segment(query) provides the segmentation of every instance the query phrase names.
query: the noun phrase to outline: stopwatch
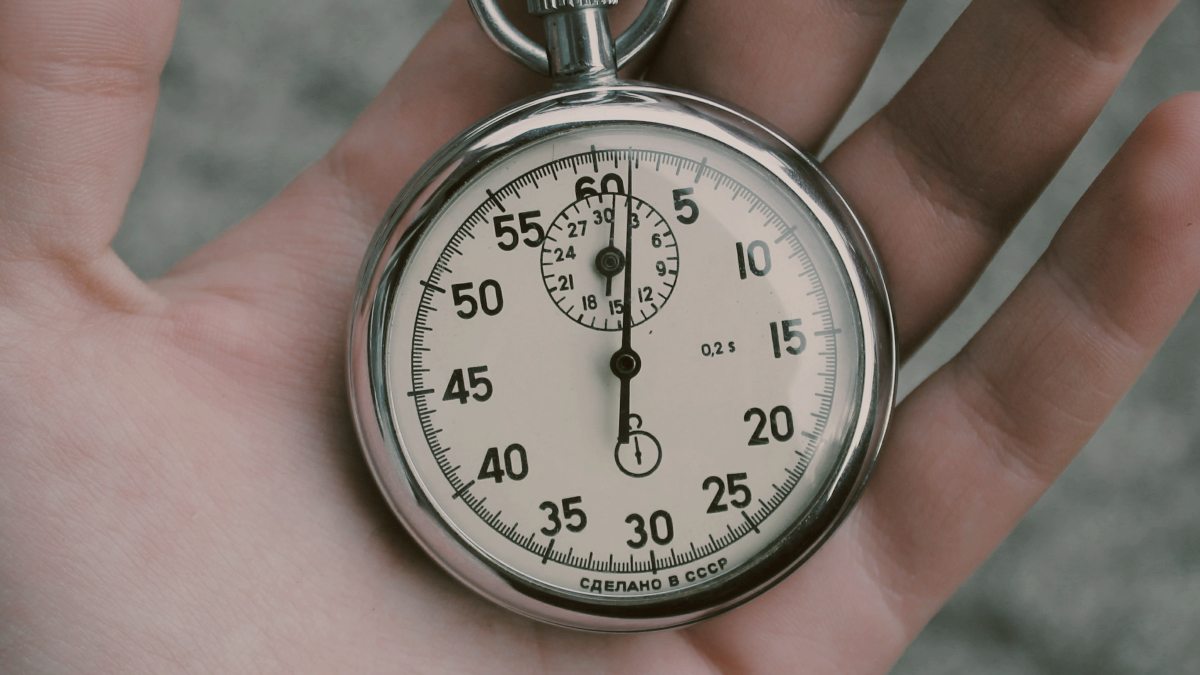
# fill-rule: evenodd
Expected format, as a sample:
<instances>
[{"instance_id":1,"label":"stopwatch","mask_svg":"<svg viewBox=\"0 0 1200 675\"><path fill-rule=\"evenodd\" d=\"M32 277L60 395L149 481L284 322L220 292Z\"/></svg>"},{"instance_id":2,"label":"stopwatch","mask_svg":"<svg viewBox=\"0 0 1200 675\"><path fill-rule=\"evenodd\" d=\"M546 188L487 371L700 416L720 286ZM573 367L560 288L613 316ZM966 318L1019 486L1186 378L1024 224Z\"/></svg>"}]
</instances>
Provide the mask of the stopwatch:
<instances>
[{"instance_id":1,"label":"stopwatch","mask_svg":"<svg viewBox=\"0 0 1200 675\"><path fill-rule=\"evenodd\" d=\"M544 19L548 37L543 48L512 26L492 0L471 0L486 32L507 51L554 79L551 91L508 108L460 135L428 162L402 191L372 242L363 267L349 339L349 389L358 432L376 480L398 518L434 561L478 594L519 614L562 626L614 633L662 629L706 619L761 594L808 559L842 521L862 490L882 441L894 397L896 360L892 316L880 267L859 221L816 162L763 123L706 96L619 78L616 71L654 42L678 3L650 0L629 31L613 41L605 13L616 0L529 0L530 11Z\"/></svg>"}]
</instances>

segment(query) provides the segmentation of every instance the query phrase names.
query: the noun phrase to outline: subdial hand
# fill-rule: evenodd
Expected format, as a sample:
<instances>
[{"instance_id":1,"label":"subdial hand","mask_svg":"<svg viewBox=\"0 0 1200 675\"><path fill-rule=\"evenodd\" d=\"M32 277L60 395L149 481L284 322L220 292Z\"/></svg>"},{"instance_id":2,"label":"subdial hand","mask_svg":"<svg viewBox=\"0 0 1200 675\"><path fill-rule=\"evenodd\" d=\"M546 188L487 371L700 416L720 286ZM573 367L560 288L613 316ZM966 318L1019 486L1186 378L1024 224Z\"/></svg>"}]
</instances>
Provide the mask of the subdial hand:
<instances>
[{"instance_id":1,"label":"subdial hand","mask_svg":"<svg viewBox=\"0 0 1200 675\"><path fill-rule=\"evenodd\" d=\"M612 290L613 278L624 270L626 262L624 254L621 251L610 244L609 246L601 250L597 256L596 261L596 267L598 272L605 277L605 292L606 296L612 296Z\"/></svg>"},{"instance_id":2,"label":"subdial hand","mask_svg":"<svg viewBox=\"0 0 1200 675\"><path fill-rule=\"evenodd\" d=\"M626 262L625 256L615 245L615 217L610 222L610 233L608 245L599 252L595 261L598 272L605 277L605 296L612 296L613 278L624 270Z\"/></svg>"}]
</instances>

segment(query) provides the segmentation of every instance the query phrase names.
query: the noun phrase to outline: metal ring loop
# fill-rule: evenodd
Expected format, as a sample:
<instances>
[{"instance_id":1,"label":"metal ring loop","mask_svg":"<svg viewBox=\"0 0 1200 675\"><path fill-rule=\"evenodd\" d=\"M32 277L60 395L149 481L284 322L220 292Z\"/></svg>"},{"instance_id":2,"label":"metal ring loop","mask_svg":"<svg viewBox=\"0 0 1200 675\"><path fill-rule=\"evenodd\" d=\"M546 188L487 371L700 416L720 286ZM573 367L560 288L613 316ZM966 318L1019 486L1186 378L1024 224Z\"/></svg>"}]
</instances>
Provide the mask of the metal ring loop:
<instances>
[{"instance_id":1,"label":"metal ring loop","mask_svg":"<svg viewBox=\"0 0 1200 675\"><path fill-rule=\"evenodd\" d=\"M469 0L470 5L485 33L503 50L536 72L549 75L549 61L545 47L525 35L508 19L500 8L497 0ZM615 40L615 52L618 68L622 68L649 47L678 8L680 0L647 0L645 7L627 31Z\"/></svg>"}]
</instances>

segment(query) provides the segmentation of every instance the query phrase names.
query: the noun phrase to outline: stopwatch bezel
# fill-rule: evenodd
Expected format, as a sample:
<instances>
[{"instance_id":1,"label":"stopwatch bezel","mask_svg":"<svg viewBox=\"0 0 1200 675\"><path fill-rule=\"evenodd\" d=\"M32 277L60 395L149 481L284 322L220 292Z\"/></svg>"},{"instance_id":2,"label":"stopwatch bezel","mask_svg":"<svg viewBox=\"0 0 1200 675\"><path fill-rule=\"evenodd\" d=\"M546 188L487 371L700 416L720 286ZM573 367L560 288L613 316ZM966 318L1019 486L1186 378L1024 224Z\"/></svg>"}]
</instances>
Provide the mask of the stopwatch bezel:
<instances>
[{"instance_id":1,"label":"stopwatch bezel","mask_svg":"<svg viewBox=\"0 0 1200 675\"><path fill-rule=\"evenodd\" d=\"M603 632L630 632L676 627L708 618L748 601L782 580L812 555L840 524L861 493L881 446L895 397L896 359L893 319L882 270L861 224L814 160L788 142L781 134L730 107L695 94L644 83L620 83L551 92L505 110L453 139L414 176L396 199L370 245L362 269L349 335L348 383L354 421L370 468L392 511L422 548L455 578L484 597L519 614L561 626ZM807 512L741 569L707 584L649 598L606 598L561 592L494 561L463 538L430 501L411 466L401 430L396 428L387 381L387 340L394 293L402 284L411 258L452 198L498 161L520 149L552 135L611 124L635 124L671 128L708 137L756 163L806 206L828 237L854 293L863 353L859 365L864 375L849 445Z\"/></svg>"}]
</instances>

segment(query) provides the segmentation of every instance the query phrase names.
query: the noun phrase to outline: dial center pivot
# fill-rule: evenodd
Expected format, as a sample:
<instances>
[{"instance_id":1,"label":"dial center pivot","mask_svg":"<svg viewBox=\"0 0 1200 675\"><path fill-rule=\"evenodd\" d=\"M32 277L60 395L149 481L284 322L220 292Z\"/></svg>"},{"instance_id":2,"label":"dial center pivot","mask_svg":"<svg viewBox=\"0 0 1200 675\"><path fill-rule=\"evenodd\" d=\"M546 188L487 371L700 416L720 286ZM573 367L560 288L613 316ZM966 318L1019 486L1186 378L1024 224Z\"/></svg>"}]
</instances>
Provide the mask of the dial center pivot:
<instances>
[{"instance_id":1,"label":"dial center pivot","mask_svg":"<svg viewBox=\"0 0 1200 675\"><path fill-rule=\"evenodd\" d=\"M596 266L599 273L604 276L609 278L614 277L622 272L625 267L625 256L619 249L609 246L601 250L596 257Z\"/></svg>"},{"instance_id":2,"label":"dial center pivot","mask_svg":"<svg viewBox=\"0 0 1200 675\"><path fill-rule=\"evenodd\" d=\"M614 353L610 361L610 366L612 371L615 376L621 379L627 379L635 377L640 371L642 366L642 362L640 357L635 351L622 349Z\"/></svg>"}]
</instances>

